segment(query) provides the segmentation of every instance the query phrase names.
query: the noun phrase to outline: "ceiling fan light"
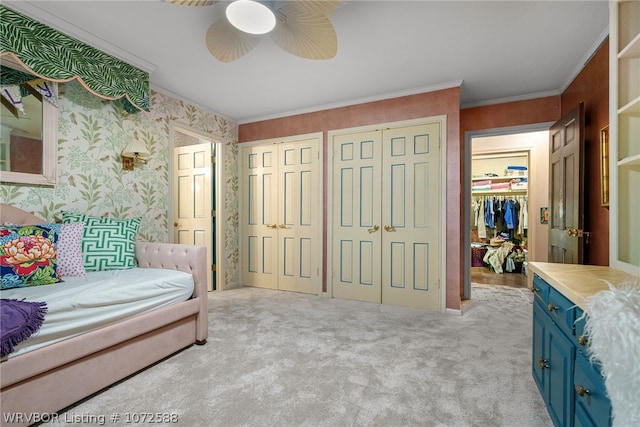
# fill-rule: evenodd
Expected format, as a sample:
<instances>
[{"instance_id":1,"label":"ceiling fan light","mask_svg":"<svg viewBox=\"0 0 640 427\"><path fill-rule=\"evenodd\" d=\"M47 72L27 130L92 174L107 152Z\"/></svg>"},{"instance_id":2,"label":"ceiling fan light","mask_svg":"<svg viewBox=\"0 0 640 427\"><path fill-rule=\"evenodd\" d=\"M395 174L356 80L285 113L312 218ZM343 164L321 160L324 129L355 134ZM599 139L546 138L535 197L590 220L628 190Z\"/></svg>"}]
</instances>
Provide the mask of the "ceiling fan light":
<instances>
[{"instance_id":1,"label":"ceiling fan light","mask_svg":"<svg viewBox=\"0 0 640 427\"><path fill-rule=\"evenodd\" d=\"M263 4L252 0L236 0L230 4L226 9L226 17L233 26L244 32L252 34L266 34L275 28L276 23L276 19L273 11Z\"/></svg>"}]
</instances>

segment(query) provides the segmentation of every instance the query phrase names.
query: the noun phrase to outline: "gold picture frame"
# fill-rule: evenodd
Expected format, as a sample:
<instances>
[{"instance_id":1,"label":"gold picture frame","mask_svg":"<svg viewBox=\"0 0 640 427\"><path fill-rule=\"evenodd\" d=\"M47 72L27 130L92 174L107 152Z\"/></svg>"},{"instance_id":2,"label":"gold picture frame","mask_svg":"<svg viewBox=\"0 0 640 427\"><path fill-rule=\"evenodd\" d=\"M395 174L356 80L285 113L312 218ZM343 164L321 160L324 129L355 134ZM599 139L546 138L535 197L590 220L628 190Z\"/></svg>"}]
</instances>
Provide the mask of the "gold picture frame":
<instances>
[{"instance_id":1,"label":"gold picture frame","mask_svg":"<svg viewBox=\"0 0 640 427\"><path fill-rule=\"evenodd\" d=\"M601 165L601 206L609 206L609 127L608 125L600 130L600 143Z\"/></svg>"}]
</instances>

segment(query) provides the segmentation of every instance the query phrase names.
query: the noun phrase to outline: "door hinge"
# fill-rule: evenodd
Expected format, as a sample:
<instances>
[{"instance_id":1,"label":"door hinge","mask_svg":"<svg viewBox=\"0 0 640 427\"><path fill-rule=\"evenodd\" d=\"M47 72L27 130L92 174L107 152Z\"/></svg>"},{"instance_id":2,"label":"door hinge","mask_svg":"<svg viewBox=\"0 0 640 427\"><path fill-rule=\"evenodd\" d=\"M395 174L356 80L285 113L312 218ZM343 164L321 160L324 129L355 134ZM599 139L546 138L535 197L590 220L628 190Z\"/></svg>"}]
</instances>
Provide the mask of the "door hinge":
<instances>
[{"instance_id":1,"label":"door hinge","mask_svg":"<svg viewBox=\"0 0 640 427\"><path fill-rule=\"evenodd\" d=\"M211 210L211 216L214 217L216 216L216 212L215 210Z\"/></svg>"},{"instance_id":2,"label":"door hinge","mask_svg":"<svg viewBox=\"0 0 640 427\"><path fill-rule=\"evenodd\" d=\"M216 163L216 158L215 156L211 156L211 163L214 164Z\"/></svg>"},{"instance_id":3,"label":"door hinge","mask_svg":"<svg viewBox=\"0 0 640 427\"><path fill-rule=\"evenodd\" d=\"M213 264L211 266L211 271L216 271L216 266L217 265Z\"/></svg>"}]
</instances>

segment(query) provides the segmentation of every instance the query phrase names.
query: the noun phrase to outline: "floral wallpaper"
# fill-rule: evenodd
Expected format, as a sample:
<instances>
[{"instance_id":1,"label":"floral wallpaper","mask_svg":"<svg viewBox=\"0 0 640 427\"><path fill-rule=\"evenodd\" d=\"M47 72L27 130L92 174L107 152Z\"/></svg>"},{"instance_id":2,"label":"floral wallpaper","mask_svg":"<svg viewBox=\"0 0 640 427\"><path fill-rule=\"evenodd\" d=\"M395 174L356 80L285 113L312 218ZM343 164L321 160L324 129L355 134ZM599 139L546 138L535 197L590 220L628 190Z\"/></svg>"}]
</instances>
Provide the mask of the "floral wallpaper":
<instances>
[{"instance_id":1,"label":"floral wallpaper","mask_svg":"<svg viewBox=\"0 0 640 427\"><path fill-rule=\"evenodd\" d=\"M169 171L171 123L178 123L218 136L224 145L224 181L225 248L217 253L224 255L225 274L221 289L238 288L238 223L237 124L212 113L154 91L150 95L150 113L129 114L123 109L121 101L105 101L91 94L76 81L59 85L58 162L58 182L55 187L43 187L7 184L0 184L0 199L5 203L11 204L50 221L61 218L62 210L101 216L105 215L119 218L142 217L138 240L167 242L169 233L168 225L170 181ZM122 170L120 153L133 137L143 142L151 154L148 164L130 171Z\"/></svg>"}]
</instances>

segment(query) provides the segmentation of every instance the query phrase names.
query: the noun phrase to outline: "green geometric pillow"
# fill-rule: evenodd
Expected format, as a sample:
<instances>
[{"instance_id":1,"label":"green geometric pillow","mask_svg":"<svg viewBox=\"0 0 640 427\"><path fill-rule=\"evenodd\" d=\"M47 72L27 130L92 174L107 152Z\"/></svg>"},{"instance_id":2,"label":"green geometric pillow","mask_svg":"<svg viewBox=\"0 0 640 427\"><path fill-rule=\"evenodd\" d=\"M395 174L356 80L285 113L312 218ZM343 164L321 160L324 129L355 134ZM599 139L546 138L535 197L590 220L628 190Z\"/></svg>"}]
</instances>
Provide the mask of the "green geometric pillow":
<instances>
[{"instance_id":1,"label":"green geometric pillow","mask_svg":"<svg viewBox=\"0 0 640 427\"><path fill-rule=\"evenodd\" d=\"M82 250L84 257L84 266L87 271L99 271L135 268L135 240L142 218L118 219L92 216L62 211L63 223L81 222L85 224L82 243Z\"/></svg>"}]
</instances>

